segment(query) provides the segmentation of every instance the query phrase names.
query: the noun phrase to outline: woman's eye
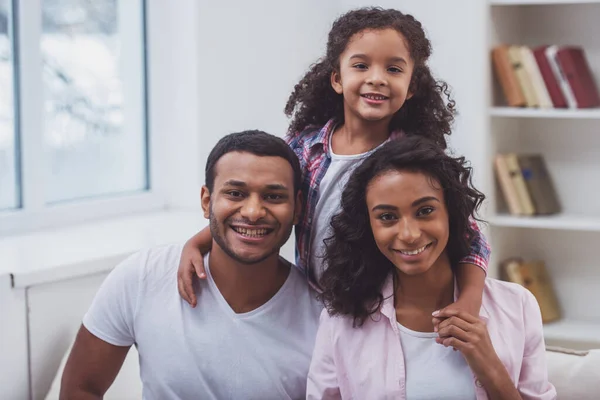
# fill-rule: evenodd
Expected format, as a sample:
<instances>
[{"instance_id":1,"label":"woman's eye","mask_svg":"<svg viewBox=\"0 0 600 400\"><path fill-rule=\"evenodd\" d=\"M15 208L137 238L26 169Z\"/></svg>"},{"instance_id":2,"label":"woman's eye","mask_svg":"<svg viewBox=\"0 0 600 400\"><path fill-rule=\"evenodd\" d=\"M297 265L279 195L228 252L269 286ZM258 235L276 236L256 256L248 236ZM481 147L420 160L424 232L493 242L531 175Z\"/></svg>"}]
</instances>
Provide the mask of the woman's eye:
<instances>
[{"instance_id":1,"label":"woman's eye","mask_svg":"<svg viewBox=\"0 0 600 400\"><path fill-rule=\"evenodd\" d=\"M360 63L358 64L356 64L352 67L359 69L365 69L367 68L366 64Z\"/></svg>"},{"instance_id":2,"label":"woman's eye","mask_svg":"<svg viewBox=\"0 0 600 400\"><path fill-rule=\"evenodd\" d=\"M430 214L434 211L434 208L432 207L425 207L421 209L417 212L418 217L419 216L426 216Z\"/></svg>"},{"instance_id":3,"label":"woman's eye","mask_svg":"<svg viewBox=\"0 0 600 400\"><path fill-rule=\"evenodd\" d=\"M395 215L387 213L385 214L381 214L379 217L380 220L385 221L391 221L395 220Z\"/></svg>"},{"instance_id":4,"label":"woman's eye","mask_svg":"<svg viewBox=\"0 0 600 400\"><path fill-rule=\"evenodd\" d=\"M388 71L392 72L393 73L400 73L403 71L399 68L395 67L391 67L387 69L389 70Z\"/></svg>"}]
</instances>

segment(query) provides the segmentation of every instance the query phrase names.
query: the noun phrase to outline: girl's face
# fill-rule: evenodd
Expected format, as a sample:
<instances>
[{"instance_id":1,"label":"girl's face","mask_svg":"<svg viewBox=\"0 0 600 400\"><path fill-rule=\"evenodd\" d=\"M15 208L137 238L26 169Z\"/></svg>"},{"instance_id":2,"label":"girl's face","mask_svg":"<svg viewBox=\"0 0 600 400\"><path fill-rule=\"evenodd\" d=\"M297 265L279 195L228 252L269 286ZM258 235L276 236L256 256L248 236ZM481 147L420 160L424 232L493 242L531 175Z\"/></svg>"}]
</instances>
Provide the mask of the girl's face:
<instances>
[{"instance_id":1,"label":"girl's face","mask_svg":"<svg viewBox=\"0 0 600 400\"><path fill-rule=\"evenodd\" d=\"M445 203L444 194L439 182L422 173L395 170L387 172L374 178L367 187L366 200L374 239L379 249L396 267L402 273L408 275L419 275L442 266L447 260L445 251L449 236L449 217Z\"/></svg>"},{"instance_id":2,"label":"girl's face","mask_svg":"<svg viewBox=\"0 0 600 400\"><path fill-rule=\"evenodd\" d=\"M389 28L380 30L364 30L354 35L350 40L346 48L339 58L340 70L332 72L331 81L333 89L344 96L344 113L346 121L353 116L364 121L375 122L390 120L394 115L412 95L409 90L414 64L405 40L404 36L394 29Z\"/></svg>"}]
</instances>

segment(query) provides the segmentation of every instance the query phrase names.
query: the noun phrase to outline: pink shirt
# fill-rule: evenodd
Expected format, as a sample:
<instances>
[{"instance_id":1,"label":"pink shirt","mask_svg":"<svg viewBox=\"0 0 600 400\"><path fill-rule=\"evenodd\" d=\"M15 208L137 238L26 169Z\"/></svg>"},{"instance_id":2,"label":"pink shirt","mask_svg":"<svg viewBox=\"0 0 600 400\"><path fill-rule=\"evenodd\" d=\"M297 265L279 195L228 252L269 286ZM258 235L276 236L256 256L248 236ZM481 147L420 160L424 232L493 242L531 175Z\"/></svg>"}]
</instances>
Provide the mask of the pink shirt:
<instances>
[{"instance_id":1,"label":"pink shirt","mask_svg":"<svg viewBox=\"0 0 600 400\"><path fill-rule=\"evenodd\" d=\"M307 384L307 399L406 399L405 365L393 300L393 286L391 276L383 287L384 302L381 310L367 319L361 328L353 328L353 318L346 316L330 317L325 309L322 313ZM486 323L491 340L497 354L507 370L523 399L556 399L556 390L548 379L541 315L536 299L529 291L519 285L486 278L480 317ZM477 378L473 376L477 399L488 399L487 393Z\"/></svg>"}]
</instances>

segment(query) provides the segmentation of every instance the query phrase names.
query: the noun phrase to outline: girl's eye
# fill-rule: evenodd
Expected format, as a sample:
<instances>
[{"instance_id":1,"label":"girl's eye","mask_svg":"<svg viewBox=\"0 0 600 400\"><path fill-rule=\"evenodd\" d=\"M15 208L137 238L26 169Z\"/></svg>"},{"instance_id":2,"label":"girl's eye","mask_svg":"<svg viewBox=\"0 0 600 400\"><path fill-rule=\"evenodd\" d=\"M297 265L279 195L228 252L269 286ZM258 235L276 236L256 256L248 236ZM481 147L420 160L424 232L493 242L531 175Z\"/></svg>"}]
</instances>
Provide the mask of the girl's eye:
<instances>
[{"instance_id":1,"label":"girl's eye","mask_svg":"<svg viewBox=\"0 0 600 400\"><path fill-rule=\"evenodd\" d=\"M367 69L367 68L366 64L362 63L357 63L359 64L356 64L352 67L359 69Z\"/></svg>"},{"instance_id":2,"label":"girl's eye","mask_svg":"<svg viewBox=\"0 0 600 400\"><path fill-rule=\"evenodd\" d=\"M417 216L427 216L431 214L434 210L434 208L432 207L423 207L425 208L421 208L417 213Z\"/></svg>"},{"instance_id":3,"label":"girl's eye","mask_svg":"<svg viewBox=\"0 0 600 400\"><path fill-rule=\"evenodd\" d=\"M389 69L388 67L388 71L389 71L393 73L400 73L403 71L399 68L397 67L390 67Z\"/></svg>"}]
</instances>

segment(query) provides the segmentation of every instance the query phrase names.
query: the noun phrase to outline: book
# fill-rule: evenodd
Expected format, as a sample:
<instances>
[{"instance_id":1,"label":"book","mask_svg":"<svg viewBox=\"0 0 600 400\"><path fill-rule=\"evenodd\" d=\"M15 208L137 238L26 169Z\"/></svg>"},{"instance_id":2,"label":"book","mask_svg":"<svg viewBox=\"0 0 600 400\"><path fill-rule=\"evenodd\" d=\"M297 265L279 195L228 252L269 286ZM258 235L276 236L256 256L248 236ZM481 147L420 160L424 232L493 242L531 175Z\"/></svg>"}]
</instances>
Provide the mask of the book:
<instances>
[{"instance_id":1,"label":"book","mask_svg":"<svg viewBox=\"0 0 600 400\"><path fill-rule=\"evenodd\" d=\"M509 46L508 52L509 58L515 72L517 79L525 98L526 106L531 107L538 107L539 103L529 76L523 64L521 49L521 46L512 45L514 46Z\"/></svg>"},{"instance_id":2,"label":"book","mask_svg":"<svg viewBox=\"0 0 600 400\"><path fill-rule=\"evenodd\" d=\"M510 171L506 162L505 155L501 154L496 154L494 161L495 170L500 189L508 207L509 213L515 215L523 215L523 210L520 203L518 194L512 178L510 174Z\"/></svg>"},{"instance_id":3,"label":"book","mask_svg":"<svg viewBox=\"0 0 600 400\"><path fill-rule=\"evenodd\" d=\"M600 98L597 87L586 59L583 48L578 47L559 47L556 53L556 59L567 81L575 99L578 108L587 108L600 106Z\"/></svg>"},{"instance_id":4,"label":"book","mask_svg":"<svg viewBox=\"0 0 600 400\"><path fill-rule=\"evenodd\" d=\"M533 54L539 68L542 77L554 108L567 108L568 106L565 98L546 55L546 49L550 46L541 46L533 49Z\"/></svg>"},{"instance_id":5,"label":"book","mask_svg":"<svg viewBox=\"0 0 600 400\"><path fill-rule=\"evenodd\" d=\"M531 154L533 155L518 155L518 162L526 185L534 206L536 214L546 215L559 213L561 208L556 191L542 155Z\"/></svg>"},{"instance_id":6,"label":"book","mask_svg":"<svg viewBox=\"0 0 600 400\"><path fill-rule=\"evenodd\" d=\"M555 321L561 318L560 309L556 295L549 275L543 261L524 261L517 259L512 259L503 264L504 273L508 281L519 284L529 290L536 299L540 308L543 323Z\"/></svg>"},{"instance_id":7,"label":"book","mask_svg":"<svg viewBox=\"0 0 600 400\"><path fill-rule=\"evenodd\" d=\"M520 46L522 64L529 78L540 108L552 108L553 104L543 79L539 68L532 51L528 46Z\"/></svg>"},{"instance_id":8,"label":"book","mask_svg":"<svg viewBox=\"0 0 600 400\"><path fill-rule=\"evenodd\" d=\"M505 97L508 106L519 107L525 106L526 102L508 55L508 45L500 45L493 48L492 53L492 58L495 72Z\"/></svg>"},{"instance_id":9,"label":"book","mask_svg":"<svg viewBox=\"0 0 600 400\"><path fill-rule=\"evenodd\" d=\"M554 45L552 46L548 46L545 51L546 57L556 80L566 101L568 108L574 109L578 107L574 94L569 84L557 59L558 47Z\"/></svg>"},{"instance_id":10,"label":"book","mask_svg":"<svg viewBox=\"0 0 600 400\"><path fill-rule=\"evenodd\" d=\"M520 167L518 161L518 156L514 153L505 154L505 159L514 187L515 187L521 208L522 214L530 216L535 214L535 208L528 190Z\"/></svg>"}]
</instances>

